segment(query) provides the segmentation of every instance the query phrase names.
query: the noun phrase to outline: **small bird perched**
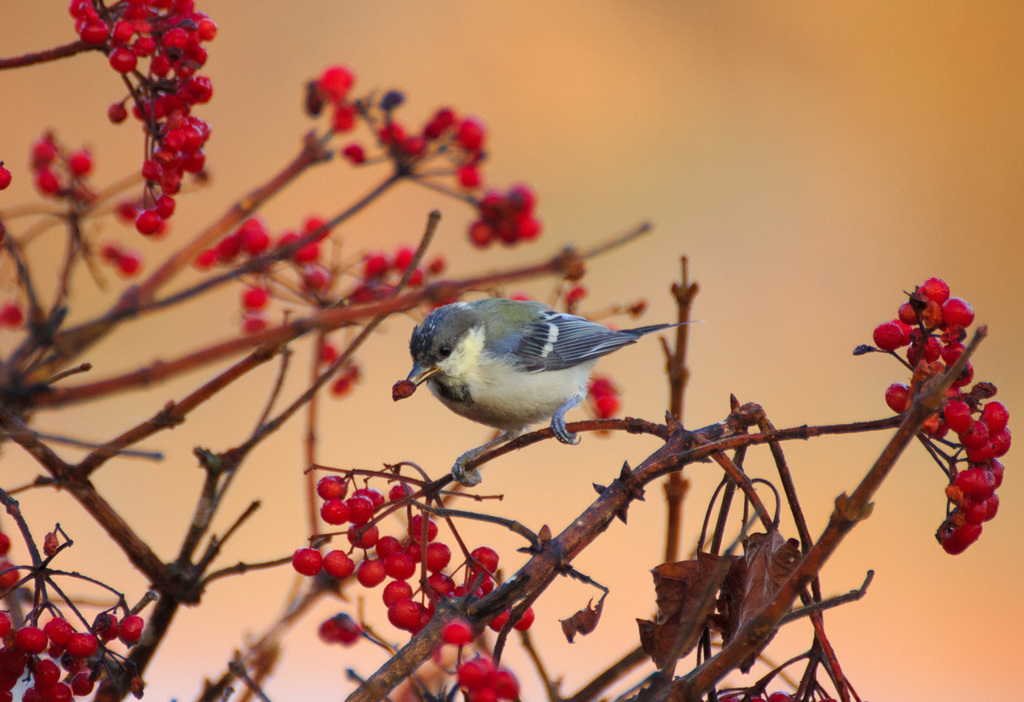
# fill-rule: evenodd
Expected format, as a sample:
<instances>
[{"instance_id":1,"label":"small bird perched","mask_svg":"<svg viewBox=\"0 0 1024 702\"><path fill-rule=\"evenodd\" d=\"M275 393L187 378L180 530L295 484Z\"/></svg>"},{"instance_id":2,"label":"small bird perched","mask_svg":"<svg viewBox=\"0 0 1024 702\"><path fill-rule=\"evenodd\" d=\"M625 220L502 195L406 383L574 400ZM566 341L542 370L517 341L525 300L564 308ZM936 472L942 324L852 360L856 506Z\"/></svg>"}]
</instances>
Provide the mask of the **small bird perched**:
<instances>
[{"instance_id":1,"label":"small bird perched","mask_svg":"<svg viewBox=\"0 0 1024 702\"><path fill-rule=\"evenodd\" d=\"M524 433L532 423L549 420L556 439L567 444L578 444L578 436L566 429L565 414L585 399L590 373L598 358L639 340L643 335L678 325L662 324L617 331L575 315L558 312L538 302L490 298L472 302L456 302L436 309L411 333L410 350L414 364L406 380L397 382L393 392L394 400L409 396L419 384L426 382L434 395L449 409L464 417L503 431L497 439L462 454L454 464L451 475L465 485L477 485L481 479L476 469L466 470L466 464L487 450Z\"/></svg>"}]
</instances>

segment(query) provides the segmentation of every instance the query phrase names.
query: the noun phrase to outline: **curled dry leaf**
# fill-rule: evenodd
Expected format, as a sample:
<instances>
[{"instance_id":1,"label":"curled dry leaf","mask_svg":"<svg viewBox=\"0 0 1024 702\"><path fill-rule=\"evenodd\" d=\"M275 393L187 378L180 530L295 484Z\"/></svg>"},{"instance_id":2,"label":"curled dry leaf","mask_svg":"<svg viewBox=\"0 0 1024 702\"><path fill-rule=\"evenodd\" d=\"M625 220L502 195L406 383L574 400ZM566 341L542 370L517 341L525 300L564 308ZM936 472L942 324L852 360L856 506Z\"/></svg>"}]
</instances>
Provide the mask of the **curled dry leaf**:
<instances>
[{"instance_id":1,"label":"curled dry leaf","mask_svg":"<svg viewBox=\"0 0 1024 702\"><path fill-rule=\"evenodd\" d=\"M596 627L600 618L603 606L604 596L603 594L596 606L592 606L592 600L589 602L587 607L577 612L569 618L560 620L563 632L569 643L573 643L575 634L586 635L592 632Z\"/></svg>"}]
</instances>

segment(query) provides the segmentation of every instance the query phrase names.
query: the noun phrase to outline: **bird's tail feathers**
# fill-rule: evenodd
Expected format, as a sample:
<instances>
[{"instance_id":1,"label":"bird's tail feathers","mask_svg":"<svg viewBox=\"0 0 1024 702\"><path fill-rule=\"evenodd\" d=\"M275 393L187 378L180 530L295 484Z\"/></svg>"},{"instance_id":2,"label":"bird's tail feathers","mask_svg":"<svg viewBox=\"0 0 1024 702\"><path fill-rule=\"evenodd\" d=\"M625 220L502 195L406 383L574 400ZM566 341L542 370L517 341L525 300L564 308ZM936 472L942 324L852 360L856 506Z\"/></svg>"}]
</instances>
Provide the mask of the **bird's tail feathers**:
<instances>
[{"instance_id":1,"label":"bird's tail feathers","mask_svg":"<svg viewBox=\"0 0 1024 702\"><path fill-rule=\"evenodd\" d=\"M638 338L647 334L675 327L701 322L704 320L691 320L691 321L644 326L632 329L621 330L626 333L633 334Z\"/></svg>"}]
</instances>

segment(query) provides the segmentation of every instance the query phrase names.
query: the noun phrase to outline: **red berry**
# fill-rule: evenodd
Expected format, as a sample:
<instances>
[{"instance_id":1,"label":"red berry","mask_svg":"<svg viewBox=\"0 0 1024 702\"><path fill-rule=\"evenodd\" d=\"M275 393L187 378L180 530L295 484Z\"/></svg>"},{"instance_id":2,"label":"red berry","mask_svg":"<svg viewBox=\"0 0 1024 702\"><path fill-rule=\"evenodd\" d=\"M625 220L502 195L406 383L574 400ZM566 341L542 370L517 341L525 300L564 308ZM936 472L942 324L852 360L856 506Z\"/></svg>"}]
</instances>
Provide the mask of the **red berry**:
<instances>
[{"instance_id":1,"label":"red berry","mask_svg":"<svg viewBox=\"0 0 1024 702\"><path fill-rule=\"evenodd\" d=\"M470 624L464 620L460 619L456 619L446 624L442 631L442 638L445 643L460 646L466 645L472 642L474 638L473 630Z\"/></svg>"},{"instance_id":2,"label":"red berry","mask_svg":"<svg viewBox=\"0 0 1024 702\"><path fill-rule=\"evenodd\" d=\"M20 579L19 571L13 567L11 563L3 558L0 562L0 572L8 571L0 576L0 594L5 594L5 591L14 586Z\"/></svg>"},{"instance_id":3,"label":"red berry","mask_svg":"<svg viewBox=\"0 0 1024 702\"><path fill-rule=\"evenodd\" d=\"M539 236L541 229L541 225L540 221L530 216L521 217L517 217L519 239L525 241L531 241Z\"/></svg>"},{"instance_id":4,"label":"red berry","mask_svg":"<svg viewBox=\"0 0 1024 702\"><path fill-rule=\"evenodd\" d=\"M368 528L358 524L351 526L347 533L347 537L350 543L358 547L366 549L371 548L375 545L379 537L379 528L375 525Z\"/></svg>"},{"instance_id":5,"label":"red berry","mask_svg":"<svg viewBox=\"0 0 1024 702\"><path fill-rule=\"evenodd\" d=\"M174 198L169 195L163 194L157 200L155 208L160 217L165 220L170 218L174 213L176 205Z\"/></svg>"},{"instance_id":6,"label":"red berry","mask_svg":"<svg viewBox=\"0 0 1024 702\"><path fill-rule=\"evenodd\" d=\"M490 621L488 625L491 630L497 632L503 628L510 618L510 610L506 610Z\"/></svg>"},{"instance_id":7,"label":"red berry","mask_svg":"<svg viewBox=\"0 0 1024 702\"><path fill-rule=\"evenodd\" d=\"M354 524L363 524L367 522L372 518L374 509L372 502L368 498L361 496L355 495L348 499L347 503L349 511L349 520Z\"/></svg>"},{"instance_id":8,"label":"red berry","mask_svg":"<svg viewBox=\"0 0 1024 702\"><path fill-rule=\"evenodd\" d=\"M393 501L405 498L413 493L412 489L406 483L399 483L391 487L388 494L388 500Z\"/></svg>"},{"instance_id":9,"label":"red berry","mask_svg":"<svg viewBox=\"0 0 1024 702\"><path fill-rule=\"evenodd\" d=\"M90 152L86 150L80 150L71 154L68 160L68 166L70 171L75 175L79 176L87 174L92 168L92 158Z\"/></svg>"},{"instance_id":10,"label":"red berry","mask_svg":"<svg viewBox=\"0 0 1024 702\"><path fill-rule=\"evenodd\" d=\"M141 268L142 262L141 255L136 252L128 250L123 250L120 254L116 262L118 269L122 276L127 277L131 277L138 273Z\"/></svg>"},{"instance_id":11,"label":"red berry","mask_svg":"<svg viewBox=\"0 0 1024 702\"><path fill-rule=\"evenodd\" d=\"M471 552L472 558L485 570L490 573L494 573L498 569L499 556L495 550L485 546L480 546Z\"/></svg>"},{"instance_id":12,"label":"red berry","mask_svg":"<svg viewBox=\"0 0 1024 702\"><path fill-rule=\"evenodd\" d=\"M984 422L973 422L969 431L958 434L961 443L967 448L980 448L988 443L990 434L987 424Z\"/></svg>"},{"instance_id":13,"label":"red berry","mask_svg":"<svg viewBox=\"0 0 1024 702\"><path fill-rule=\"evenodd\" d=\"M970 407L964 402L960 400L952 400L948 402L943 410L943 415L946 423L952 431L959 433L969 432L974 421L971 415Z\"/></svg>"},{"instance_id":14,"label":"red berry","mask_svg":"<svg viewBox=\"0 0 1024 702\"><path fill-rule=\"evenodd\" d=\"M140 640L144 627L144 620L139 615L129 615L121 622L120 629L120 637L122 641L127 644L133 644Z\"/></svg>"},{"instance_id":15,"label":"red berry","mask_svg":"<svg viewBox=\"0 0 1024 702\"><path fill-rule=\"evenodd\" d=\"M480 689L485 683L489 675L495 670L493 662L488 658L483 656L479 656L464 663L457 668L457 674L459 685L473 691Z\"/></svg>"},{"instance_id":16,"label":"red berry","mask_svg":"<svg viewBox=\"0 0 1024 702\"><path fill-rule=\"evenodd\" d=\"M75 631L69 622L56 616L44 625L43 630L53 644L60 646L66 645Z\"/></svg>"},{"instance_id":17,"label":"red berry","mask_svg":"<svg viewBox=\"0 0 1024 702\"><path fill-rule=\"evenodd\" d=\"M985 467L977 466L960 472L954 480L954 485L960 489L964 495L974 499L985 499L995 491L995 479L992 471Z\"/></svg>"},{"instance_id":18,"label":"red berry","mask_svg":"<svg viewBox=\"0 0 1024 702\"><path fill-rule=\"evenodd\" d=\"M992 458L1004 456L1008 451L1011 445L1011 434L1008 426L1004 428L990 437L990 443L992 447L993 454Z\"/></svg>"},{"instance_id":19,"label":"red berry","mask_svg":"<svg viewBox=\"0 0 1024 702\"><path fill-rule=\"evenodd\" d=\"M531 627L535 619L535 614L532 607L528 607L524 612L522 617L516 623L513 628L518 631L526 631Z\"/></svg>"},{"instance_id":20,"label":"red berry","mask_svg":"<svg viewBox=\"0 0 1024 702\"><path fill-rule=\"evenodd\" d=\"M258 313L248 313L243 316L242 327L245 334L256 334L262 332L268 327L268 323L265 317Z\"/></svg>"},{"instance_id":21,"label":"red berry","mask_svg":"<svg viewBox=\"0 0 1024 702\"><path fill-rule=\"evenodd\" d=\"M110 53L108 59L111 66L114 70L120 73L127 73L132 71L136 68L137 62L137 58L133 52L126 48L117 48Z\"/></svg>"},{"instance_id":22,"label":"red berry","mask_svg":"<svg viewBox=\"0 0 1024 702\"><path fill-rule=\"evenodd\" d=\"M386 257L382 254L368 254L364 256L363 269L364 278L376 278L384 276L388 269L388 262Z\"/></svg>"},{"instance_id":23,"label":"red berry","mask_svg":"<svg viewBox=\"0 0 1024 702\"><path fill-rule=\"evenodd\" d=\"M347 504L341 499L333 498L326 501L321 505L320 512L320 516L327 524L334 525L340 525L349 521L349 510Z\"/></svg>"},{"instance_id":24,"label":"red berry","mask_svg":"<svg viewBox=\"0 0 1024 702\"><path fill-rule=\"evenodd\" d=\"M106 24L101 20L95 20L84 23L81 28L79 35L83 42L87 44L94 45L101 44L106 41L109 35L109 29Z\"/></svg>"},{"instance_id":25,"label":"red berry","mask_svg":"<svg viewBox=\"0 0 1024 702\"><path fill-rule=\"evenodd\" d=\"M93 655L96 651L98 647L98 641L95 635L89 633L79 632L72 635L66 646L67 653L75 657L86 658Z\"/></svg>"},{"instance_id":26,"label":"red berry","mask_svg":"<svg viewBox=\"0 0 1024 702\"><path fill-rule=\"evenodd\" d=\"M49 659L43 659L36 662L33 669L32 674L36 689L42 691L53 687L59 681L61 673L60 669L54 661Z\"/></svg>"},{"instance_id":27,"label":"red berry","mask_svg":"<svg viewBox=\"0 0 1024 702\"><path fill-rule=\"evenodd\" d=\"M901 324L896 320L880 324L873 332L873 339L876 346L884 351L892 351L909 343L908 335Z\"/></svg>"},{"instance_id":28,"label":"red berry","mask_svg":"<svg viewBox=\"0 0 1024 702\"><path fill-rule=\"evenodd\" d=\"M340 550L332 550L323 558L323 570L329 575L338 579L343 579L348 577L355 571L355 564L345 552Z\"/></svg>"},{"instance_id":29,"label":"red berry","mask_svg":"<svg viewBox=\"0 0 1024 702\"><path fill-rule=\"evenodd\" d=\"M330 66L323 71L317 82L318 89L330 100L336 102L343 100L354 81L354 76L350 70L342 66Z\"/></svg>"},{"instance_id":30,"label":"red berry","mask_svg":"<svg viewBox=\"0 0 1024 702\"><path fill-rule=\"evenodd\" d=\"M389 607L395 602L400 599L411 599L413 592L411 585L403 580L393 580L386 585L382 594L382 600L385 606Z\"/></svg>"},{"instance_id":31,"label":"red berry","mask_svg":"<svg viewBox=\"0 0 1024 702\"><path fill-rule=\"evenodd\" d=\"M982 528L980 524L967 524L947 530L941 537L940 541L943 549L950 555L957 555L963 552L975 541L981 536Z\"/></svg>"},{"instance_id":32,"label":"red berry","mask_svg":"<svg viewBox=\"0 0 1024 702\"><path fill-rule=\"evenodd\" d=\"M495 232L492 225L482 220L474 222L470 227L469 234L471 242L478 247L482 248L490 245L495 237Z\"/></svg>"},{"instance_id":33,"label":"red berry","mask_svg":"<svg viewBox=\"0 0 1024 702\"><path fill-rule=\"evenodd\" d=\"M960 298L954 298L947 299L942 305L942 317L945 324L966 327L970 325L974 319L974 312L971 306L965 301Z\"/></svg>"},{"instance_id":34,"label":"red berry","mask_svg":"<svg viewBox=\"0 0 1024 702\"><path fill-rule=\"evenodd\" d=\"M412 517L410 528L410 534L414 541L420 542L423 538L424 515L419 514ZM437 537L438 529L437 524L431 518L426 518L426 542L431 542Z\"/></svg>"},{"instance_id":35,"label":"red berry","mask_svg":"<svg viewBox=\"0 0 1024 702\"><path fill-rule=\"evenodd\" d=\"M95 618L92 628L93 632L104 641L110 641L119 636L119 624L116 616L108 612L102 612Z\"/></svg>"},{"instance_id":36,"label":"red berry","mask_svg":"<svg viewBox=\"0 0 1024 702\"><path fill-rule=\"evenodd\" d=\"M384 565L380 560L374 559L365 559L359 563L356 569L356 577L359 583L365 587L370 588L374 587L380 584L385 580L386 576Z\"/></svg>"},{"instance_id":37,"label":"red berry","mask_svg":"<svg viewBox=\"0 0 1024 702\"><path fill-rule=\"evenodd\" d=\"M266 288L254 287L244 290L242 296L242 303L245 308L251 310L260 309L266 306L269 299L269 294Z\"/></svg>"},{"instance_id":38,"label":"red berry","mask_svg":"<svg viewBox=\"0 0 1024 702\"><path fill-rule=\"evenodd\" d=\"M138 214L135 222L135 226L138 232L144 235L151 235L157 232L160 228L162 221L158 213L154 210L144 210Z\"/></svg>"},{"instance_id":39,"label":"red berry","mask_svg":"<svg viewBox=\"0 0 1024 702\"><path fill-rule=\"evenodd\" d=\"M996 434L1003 430L1007 425L1009 416L1008 411L1004 404L998 401L994 401L986 404L982 410L981 419L987 424L990 434Z\"/></svg>"},{"instance_id":40,"label":"red berry","mask_svg":"<svg viewBox=\"0 0 1024 702\"><path fill-rule=\"evenodd\" d=\"M436 139L450 127L451 127L455 120L454 112L448 108L440 108L424 128L424 136L429 139Z\"/></svg>"},{"instance_id":41,"label":"red berry","mask_svg":"<svg viewBox=\"0 0 1024 702\"><path fill-rule=\"evenodd\" d=\"M388 608L388 620L397 628L408 631L413 631L418 627L420 619L420 611L422 606L408 598L402 598L392 603Z\"/></svg>"},{"instance_id":42,"label":"red berry","mask_svg":"<svg viewBox=\"0 0 1024 702\"><path fill-rule=\"evenodd\" d=\"M348 160L354 164L361 164L365 162L365 153L361 145L355 144L350 144L343 149L342 153Z\"/></svg>"},{"instance_id":43,"label":"red berry","mask_svg":"<svg viewBox=\"0 0 1024 702\"><path fill-rule=\"evenodd\" d=\"M457 176L459 183L462 187L470 189L478 187L481 183L481 178L479 170L475 165L462 166L458 171Z\"/></svg>"},{"instance_id":44,"label":"red berry","mask_svg":"<svg viewBox=\"0 0 1024 702\"><path fill-rule=\"evenodd\" d=\"M940 305L942 305L949 297L950 290L948 285L942 279L933 277L927 280L919 287L919 291L923 293L927 300L932 301Z\"/></svg>"},{"instance_id":45,"label":"red berry","mask_svg":"<svg viewBox=\"0 0 1024 702\"><path fill-rule=\"evenodd\" d=\"M125 121L128 115L127 111L123 103L112 103L108 108L107 115L110 122L115 124L119 124Z\"/></svg>"},{"instance_id":46,"label":"red berry","mask_svg":"<svg viewBox=\"0 0 1024 702\"><path fill-rule=\"evenodd\" d=\"M443 573L433 573L428 577L427 582L430 589L440 597L446 597L451 595L455 589L455 584L451 577Z\"/></svg>"},{"instance_id":47,"label":"red berry","mask_svg":"<svg viewBox=\"0 0 1024 702\"><path fill-rule=\"evenodd\" d=\"M384 560L385 571L389 577L398 580L406 580L412 577L416 571L416 563L410 555L399 551L388 555Z\"/></svg>"},{"instance_id":48,"label":"red berry","mask_svg":"<svg viewBox=\"0 0 1024 702\"><path fill-rule=\"evenodd\" d=\"M55 195L60 189L60 184L54 172L48 168L40 168L35 175L35 184L38 190L44 194Z\"/></svg>"},{"instance_id":49,"label":"red berry","mask_svg":"<svg viewBox=\"0 0 1024 702\"><path fill-rule=\"evenodd\" d=\"M306 576L313 576L319 573L322 568L322 555L316 549L310 548L301 548L294 552L292 558L292 565L296 572Z\"/></svg>"},{"instance_id":50,"label":"red berry","mask_svg":"<svg viewBox=\"0 0 1024 702\"><path fill-rule=\"evenodd\" d=\"M0 161L0 190L4 190L9 186L12 181L12 176L9 170L4 167Z\"/></svg>"},{"instance_id":51,"label":"red berry","mask_svg":"<svg viewBox=\"0 0 1024 702\"><path fill-rule=\"evenodd\" d=\"M325 643L340 643L344 645L352 644L358 640L362 632L361 627L349 615L341 613L321 623L318 634Z\"/></svg>"},{"instance_id":52,"label":"red berry","mask_svg":"<svg viewBox=\"0 0 1024 702\"><path fill-rule=\"evenodd\" d=\"M375 546L375 551L380 559L386 558L389 554L402 551L402 547L398 539L392 536L384 536L379 539Z\"/></svg>"},{"instance_id":53,"label":"red berry","mask_svg":"<svg viewBox=\"0 0 1024 702\"><path fill-rule=\"evenodd\" d=\"M894 383L887 388L885 395L885 400L887 405L896 413L901 413L905 411L909 405L909 386L901 383Z\"/></svg>"},{"instance_id":54,"label":"red berry","mask_svg":"<svg viewBox=\"0 0 1024 702\"><path fill-rule=\"evenodd\" d=\"M45 650L47 646L47 637L43 630L34 626L24 626L15 632L15 645L17 649L29 654L38 654Z\"/></svg>"},{"instance_id":55,"label":"red berry","mask_svg":"<svg viewBox=\"0 0 1024 702\"><path fill-rule=\"evenodd\" d=\"M363 487L354 491L353 496L365 497L365 498L369 499L374 509L381 507L386 501L382 493L374 488L367 488Z\"/></svg>"},{"instance_id":56,"label":"red berry","mask_svg":"<svg viewBox=\"0 0 1024 702\"><path fill-rule=\"evenodd\" d=\"M205 18L199 21L196 32L198 37L202 41L207 42L212 40L216 37L218 29L217 25L212 20Z\"/></svg>"},{"instance_id":57,"label":"red berry","mask_svg":"<svg viewBox=\"0 0 1024 702\"><path fill-rule=\"evenodd\" d=\"M459 127L457 135L457 140L460 146L466 150L472 152L479 151L482 147L484 139L484 130L483 126L478 120L471 118L466 118Z\"/></svg>"},{"instance_id":58,"label":"red berry","mask_svg":"<svg viewBox=\"0 0 1024 702\"><path fill-rule=\"evenodd\" d=\"M439 542L429 543L427 548L426 567L429 572L437 572L443 570L450 563L451 557L451 550L446 544Z\"/></svg>"},{"instance_id":59,"label":"red berry","mask_svg":"<svg viewBox=\"0 0 1024 702\"><path fill-rule=\"evenodd\" d=\"M94 682L92 681L90 672L83 671L76 673L72 679L71 686L72 693L76 696L84 697L90 695L94 686Z\"/></svg>"},{"instance_id":60,"label":"red berry","mask_svg":"<svg viewBox=\"0 0 1024 702\"><path fill-rule=\"evenodd\" d=\"M487 681L489 686L494 692L498 699L511 700L516 700L519 696L519 686L515 677L509 670L502 668L489 675Z\"/></svg>"},{"instance_id":61,"label":"red berry","mask_svg":"<svg viewBox=\"0 0 1024 702\"><path fill-rule=\"evenodd\" d=\"M317 484L317 493L320 498L325 500L336 499L343 499L347 491L347 482L338 476L332 475L328 475L320 479Z\"/></svg>"},{"instance_id":62,"label":"red berry","mask_svg":"<svg viewBox=\"0 0 1024 702\"><path fill-rule=\"evenodd\" d=\"M20 307L16 303L8 302L0 306L0 326L11 327L18 327L25 319Z\"/></svg>"},{"instance_id":63,"label":"red berry","mask_svg":"<svg viewBox=\"0 0 1024 702\"><path fill-rule=\"evenodd\" d=\"M620 402L617 396L611 394L608 394L597 397L594 404L598 417L603 418L609 418L614 416L618 411L620 407Z\"/></svg>"}]
</instances>

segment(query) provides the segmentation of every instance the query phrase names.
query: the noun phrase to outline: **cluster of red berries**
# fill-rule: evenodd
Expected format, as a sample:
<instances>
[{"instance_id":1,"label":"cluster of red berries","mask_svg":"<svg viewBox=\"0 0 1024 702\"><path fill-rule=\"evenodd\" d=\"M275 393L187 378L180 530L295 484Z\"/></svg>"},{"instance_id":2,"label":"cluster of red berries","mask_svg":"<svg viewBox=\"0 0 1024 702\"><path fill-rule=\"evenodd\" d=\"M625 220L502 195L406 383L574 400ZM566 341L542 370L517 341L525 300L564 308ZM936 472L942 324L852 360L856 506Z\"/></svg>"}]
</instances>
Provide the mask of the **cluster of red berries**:
<instances>
[{"instance_id":1,"label":"cluster of red berries","mask_svg":"<svg viewBox=\"0 0 1024 702\"><path fill-rule=\"evenodd\" d=\"M497 668L491 658L485 655L480 655L462 663L457 668L456 673L459 686L465 690L467 702L495 702L499 700L517 700L519 695L519 684L514 674L506 668Z\"/></svg>"},{"instance_id":2,"label":"cluster of red berries","mask_svg":"<svg viewBox=\"0 0 1024 702\"><path fill-rule=\"evenodd\" d=\"M415 254L415 248L402 244L390 256L383 252L370 252L365 254L362 262L361 279L349 295L350 299L355 302L369 302L384 297L392 292L395 286L411 265ZM441 256L437 256L424 266L418 267L412 271L408 283L412 287L417 287L423 284L427 279L442 274L446 268L446 260Z\"/></svg>"},{"instance_id":3,"label":"cluster of red berries","mask_svg":"<svg viewBox=\"0 0 1024 702\"><path fill-rule=\"evenodd\" d=\"M174 196L179 190L184 173L200 173L205 163L204 145L210 134L210 125L190 114L193 106L208 102L212 95L212 85L209 77L197 75L207 60L207 51L202 45L217 36L217 26L205 13L195 11L194 0L127 0L99 10L88 0L71 0L69 8L76 30L83 42L103 48L113 69L124 77L130 86L130 96L108 108L108 118L116 124L127 119L126 100L132 100L132 113L144 126L147 133L147 157L142 166L142 174L147 182L146 205L135 218L135 228L144 235L158 234L175 210ZM140 69L139 59L148 59L147 69Z\"/></svg>"},{"instance_id":4,"label":"cluster of red berries","mask_svg":"<svg viewBox=\"0 0 1024 702\"><path fill-rule=\"evenodd\" d=\"M600 419L605 419L613 417L617 414L621 406L620 391L610 378L603 376L595 376L590 379L588 397L592 412Z\"/></svg>"},{"instance_id":5,"label":"cluster of red berries","mask_svg":"<svg viewBox=\"0 0 1024 702\"><path fill-rule=\"evenodd\" d=\"M497 240L509 245L522 241L530 241L538 237L542 227L533 213L536 198L530 187L519 185L504 193L491 190L478 199L471 194L483 186L481 165L485 157L486 128L478 118L460 117L449 107L439 108L418 131L407 128L394 114L404 100L404 95L396 90L387 91L377 99L353 99L348 95L355 80L352 72L344 66L329 66L308 86L307 110L313 115L319 115L326 104L332 107L332 127L335 132L346 132L354 127L358 118L362 118L372 130L382 156L367 158L367 148L355 141L342 148L342 154L355 165L390 160L402 174L420 175L425 164L441 157L448 164L443 173L451 173L466 196L479 210L480 219L469 228L469 238L473 244L484 248Z\"/></svg>"},{"instance_id":6,"label":"cluster of red berries","mask_svg":"<svg viewBox=\"0 0 1024 702\"><path fill-rule=\"evenodd\" d=\"M542 224L532 215L537 197L527 185L516 185L507 192L489 191L477 203L480 219L471 224L469 232L471 242L478 247L487 247L496 240L509 246L521 241L531 241L539 236Z\"/></svg>"},{"instance_id":7,"label":"cluster of red berries","mask_svg":"<svg viewBox=\"0 0 1024 702\"><path fill-rule=\"evenodd\" d=\"M472 588L476 597L486 594L495 588L499 554L485 545L474 549L463 564L451 571L452 549L438 538L437 523L425 513L415 513L407 504L413 489L403 483L392 485L386 498L379 490L368 487L358 488L348 495L352 479L331 475L318 481L317 492L322 500L320 516L328 525L345 527L349 548L332 550L325 554L314 548L300 548L293 555L292 563L296 572L312 577L322 571L336 579L344 579L354 574L357 581L368 590L383 585L381 595L390 623L400 630L416 633L430 621L438 599L451 596L462 597ZM407 528L401 536L382 535L374 517L385 512L401 514L404 507ZM516 630L526 630L532 625L534 614L531 607L515 625ZM507 610L492 621L489 626L497 632L507 623L510 614ZM461 570L464 576L460 585L452 577ZM419 587L411 585L419 575Z\"/></svg>"},{"instance_id":8,"label":"cluster of red berries","mask_svg":"<svg viewBox=\"0 0 1024 702\"><path fill-rule=\"evenodd\" d=\"M98 614L89 630L79 632L65 619L55 615L40 628L36 619L32 618L15 630L9 613L0 611L0 698L0 702L12 702L13 688L30 672L33 684L24 693L21 699L42 702L59 702L91 694L95 682L103 670L106 643L118 639L128 647L140 641L144 625L141 617L130 614L120 621L111 611ZM0 596L5 596L20 579L19 572L6 558L10 545L9 537L0 531ZM141 680L136 684L141 692Z\"/></svg>"},{"instance_id":9,"label":"cluster of red berries","mask_svg":"<svg viewBox=\"0 0 1024 702\"><path fill-rule=\"evenodd\" d=\"M998 459L1008 452L1011 442L1007 408L1002 403L990 400L997 392L992 383L974 382L974 368L969 360L950 388L942 411L929 418L921 430L931 439L955 451L948 459L949 484L945 492L952 508L936 533L943 550L951 554L960 554L981 535L983 523L995 517L1000 503L995 491L1002 483L1003 465ZM974 322L974 311L964 299L950 296L950 288L942 279L932 277L916 288L907 301L900 306L897 318L878 326L873 333L874 344L883 351L894 352L905 345L907 362L913 373L911 384L893 383L885 392L886 402L894 412L903 412L908 408L916 389L925 381L951 367L965 350L966 328ZM957 435L956 441L945 438L950 431Z\"/></svg>"},{"instance_id":10,"label":"cluster of red berries","mask_svg":"<svg viewBox=\"0 0 1024 702\"><path fill-rule=\"evenodd\" d=\"M43 195L58 197L67 197L80 201L88 202L94 198L94 194L85 186L83 180L93 169L93 160L90 152L86 148L70 151L59 146L54 135L48 131L34 142L31 151L31 167L33 171L35 188Z\"/></svg>"}]
</instances>

